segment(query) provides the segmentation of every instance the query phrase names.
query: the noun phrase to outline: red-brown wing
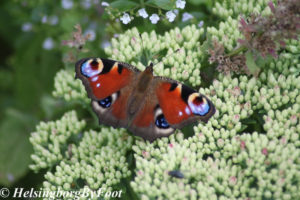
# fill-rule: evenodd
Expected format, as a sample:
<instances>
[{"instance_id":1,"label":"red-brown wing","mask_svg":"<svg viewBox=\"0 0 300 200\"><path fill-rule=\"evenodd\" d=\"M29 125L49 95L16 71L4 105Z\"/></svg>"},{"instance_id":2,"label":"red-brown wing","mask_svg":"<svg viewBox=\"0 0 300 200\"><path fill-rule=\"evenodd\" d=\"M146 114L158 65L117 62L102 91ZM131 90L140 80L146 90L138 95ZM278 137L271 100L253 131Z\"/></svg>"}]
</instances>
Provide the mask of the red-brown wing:
<instances>
[{"instance_id":1,"label":"red-brown wing","mask_svg":"<svg viewBox=\"0 0 300 200\"><path fill-rule=\"evenodd\" d=\"M107 97L120 90L126 86L130 84L130 82L134 76L138 71L137 69L127 64L107 59L93 58L80 59L76 64L76 77L80 78L83 82L88 93L89 97L95 100L100 100Z\"/></svg>"},{"instance_id":2,"label":"red-brown wing","mask_svg":"<svg viewBox=\"0 0 300 200\"><path fill-rule=\"evenodd\" d=\"M162 112L158 104L158 102L157 98L153 92L154 91L149 91L149 92L145 98L144 103L141 107L140 109L134 117L134 118L128 129L135 135L139 136L151 142L155 140L157 138L168 136L174 132L175 130L176 129L170 126L159 126L161 125L157 123L158 119L162 114Z\"/></svg>"},{"instance_id":3,"label":"red-brown wing","mask_svg":"<svg viewBox=\"0 0 300 200\"><path fill-rule=\"evenodd\" d=\"M87 59L82 59L76 63L76 77L82 80L83 83L89 96L92 100L92 105L93 109L96 113L99 119L99 123L116 127L127 127L128 125L127 113L126 112L128 98L132 92L131 82L134 80L139 72L136 68L125 63L121 63L116 61L106 59L94 58L85 58Z\"/></svg>"},{"instance_id":4,"label":"red-brown wing","mask_svg":"<svg viewBox=\"0 0 300 200\"><path fill-rule=\"evenodd\" d=\"M168 79L163 79L156 88L156 92L159 104L161 108L167 122L172 126L176 128L181 128L186 125L193 123L199 120L207 122L210 117L215 113L215 108L211 101L205 96L197 92L191 88L187 86ZM160 76L156 78L161 78Z\"/></svg>"}]
</instances>

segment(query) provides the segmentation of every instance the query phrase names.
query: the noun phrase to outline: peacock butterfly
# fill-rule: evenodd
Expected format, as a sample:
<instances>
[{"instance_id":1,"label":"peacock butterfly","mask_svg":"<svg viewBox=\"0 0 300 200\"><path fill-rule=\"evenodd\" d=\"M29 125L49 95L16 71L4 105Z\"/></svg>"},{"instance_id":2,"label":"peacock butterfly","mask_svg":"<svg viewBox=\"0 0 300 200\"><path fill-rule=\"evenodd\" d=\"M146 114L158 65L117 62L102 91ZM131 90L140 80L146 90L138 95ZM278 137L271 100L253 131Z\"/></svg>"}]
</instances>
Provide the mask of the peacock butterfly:
<instances>
[{"instance_id":1,"label":"peacock butterfly","mask_svg":"<svg viewBox=\"0 0 300 200\"><path fill-rule=\"evenodd\" d=\"M153 65L152 63L142 72L135 67L129 64L108 59L92 58L85 58L78 61L75 66L76 75L83 83L91 100L92 107L99 119L99 123L117 128L121 127L126 128L134 134L152 142L157 138L168 136L173 133L176 129L180 129L187 125L195 122L199 120L206 122L215 112L215 108L212 102L205 96L197 92L189 87L174 80L165 77L153 76Z\"/></svg>"}]
</instances>

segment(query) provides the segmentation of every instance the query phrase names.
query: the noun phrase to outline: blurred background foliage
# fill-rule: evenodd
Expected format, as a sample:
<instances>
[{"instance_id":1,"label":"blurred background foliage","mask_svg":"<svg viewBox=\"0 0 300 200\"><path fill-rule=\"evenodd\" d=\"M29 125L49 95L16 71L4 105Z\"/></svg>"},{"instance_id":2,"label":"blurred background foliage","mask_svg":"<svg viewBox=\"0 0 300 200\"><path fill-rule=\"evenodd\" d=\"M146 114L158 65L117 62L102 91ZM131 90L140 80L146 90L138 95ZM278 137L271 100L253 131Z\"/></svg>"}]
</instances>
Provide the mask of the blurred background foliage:
<instances>
[{"instance_id":1,"label":"blurred background foliage","mask_svg":"<svg viewBox=\"0 0 300 200\"><path fill-rule=\"evenodd\" d=\"M110 39L133 27L137 27L140 33L154 30L158 33L162 33L175 27L181 28L189 24L197 24L201 21L205 22L204 26L213 26L221 20L212 14L212 1L196 0L188 0L184 10L180 10L173 23L170 23L164 15L167 11L175 8L175 1L157 0L143 1L107 1L113 10L109 15L101 1L97 0L82 0L78 1L66 0L41 0L37 1L25 0L11 0L9 1L0 1L0 88L1 92L0 103L0 186L11 187L23 187L27 188L40 186L43 180L43 175L35 174L29 170L28 166L31 162L30 155L33 151L28 139L36 124L40 121L46 121L53 120L59 117L67 110L78 105L67 105L61 100L53 98L51 93L53 89L54 77L57 71L63 68L74 70L74 60L86 56L94 56L105 57L103 48L110 44ZM90 34L89 40L80 52L62 45L63 41L72 39L72 33L76 24L81 25L83 35ZM152 24L150 20L136 17L127 25L122 24L119 19L125 10L132 15L145 6L148 14L158 13L162 19L156 24ZM185 21L181 19L185 11L194 17Z\"/></svg>"}]
</instances>

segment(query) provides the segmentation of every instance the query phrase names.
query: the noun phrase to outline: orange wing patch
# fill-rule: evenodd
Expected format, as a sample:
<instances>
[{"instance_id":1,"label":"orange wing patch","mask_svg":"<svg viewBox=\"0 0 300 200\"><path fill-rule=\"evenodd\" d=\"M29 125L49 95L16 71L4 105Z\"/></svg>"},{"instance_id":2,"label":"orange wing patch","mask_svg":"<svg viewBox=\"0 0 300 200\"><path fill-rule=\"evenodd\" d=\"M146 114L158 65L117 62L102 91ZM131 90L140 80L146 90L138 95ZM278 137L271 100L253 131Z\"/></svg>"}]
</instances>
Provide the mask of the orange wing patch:
<instances>
[{"instance_id":1,"label":"orange wing patch","mask_svg":"<svg viewBox=\"0 0 300 200\"><path fill-rule=\"evenodd\" d=\"M187 104L182 100L181 95L181 85L179 84L174 90L170 91L171 83L162 82L158 87L157 86L156 92L159 102L159 104L168 123L173 124L177 124L189 118L192 114L192 112Z\"/></svg>"},{"instance_id":2,"label":"orange wing patch","mask_svg":"<svg viewBox=\"0 0 300 200\"><path fill-rule=\"evenodd\" d=\"M139 113L136 115L134 120L133 123L135 125L138 127L148 127L152 124L150 123L154 123L154 109L153 104L151 107L150 105L146 103Z\"/></svg>"},{"instance_id":3,"label":"orange wing patch","mask_svg":"<svg viewBox=\"0 0 300 200\"><path fill-rule=\"evenodd\" d=\"M94 96L98 99L102 99L118 91L122 88L129 84L131 79L131 73L132 73L129 69L125 68L122 69L122 73L121 74L118 70L118 63L116 62L109 72L103 74L99 74L91 77L89 79L90 85L92 89Z\"/></svg>"},{"instance_id":4,"label":"orange wing patch","mask_svg":"<svg viewBox=\"0 0 300 200\"><path fill-rule=\"evenodd\" d=\"M112 114L118 119L122 119L122 120L126 118L126 107L128 99L129 96L127 95L121 95L115 102L112 107Z\"/></svg>"}]
</instances>

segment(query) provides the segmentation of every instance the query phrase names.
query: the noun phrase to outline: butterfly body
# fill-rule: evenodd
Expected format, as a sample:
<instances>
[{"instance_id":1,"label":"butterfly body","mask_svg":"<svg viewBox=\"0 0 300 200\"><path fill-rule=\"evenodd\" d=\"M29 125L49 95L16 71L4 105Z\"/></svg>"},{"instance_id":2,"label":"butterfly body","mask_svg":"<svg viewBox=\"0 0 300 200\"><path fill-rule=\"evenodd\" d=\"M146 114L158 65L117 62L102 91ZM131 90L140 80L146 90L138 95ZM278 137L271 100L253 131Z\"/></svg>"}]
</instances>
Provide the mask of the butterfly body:
<instances>
[{"instance_id":1,"label":"butterfly body","mask_svg":"<svg viewBox=\"0 0 300 200\"><path fill-rule=\"evenodd\" d=\"M121 127L126 128L134 134L142 137L147 140L152 141L157 138L167 136L186 125L201 120L205 122L215 113L215 108L208 98L185 85L169 78L156 76L153 75L153 65L148 66L143 72L128 64L107 59L93 58L80 59L76 64L76 77L82 80L85 87L90 98L93 109L98 116L100 124L108 125L117 128Z\"/></svg>"}]
</instances>

